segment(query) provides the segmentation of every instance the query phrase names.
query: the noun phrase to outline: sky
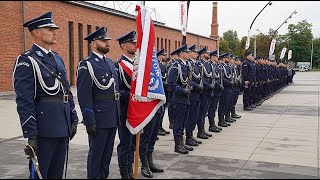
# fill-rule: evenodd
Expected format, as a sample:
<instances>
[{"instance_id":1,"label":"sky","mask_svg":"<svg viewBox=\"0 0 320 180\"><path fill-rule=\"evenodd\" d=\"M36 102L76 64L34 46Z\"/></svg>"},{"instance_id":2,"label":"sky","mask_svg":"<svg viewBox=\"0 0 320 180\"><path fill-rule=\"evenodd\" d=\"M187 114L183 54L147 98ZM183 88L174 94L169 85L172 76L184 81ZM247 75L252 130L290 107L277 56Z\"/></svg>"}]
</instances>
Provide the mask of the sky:
<instances>
[{"instance_id":1,"label":"sky","mask_svg":"<svg viewBox=\"0 0 320 180\"><path fill-rule=\"evenodd\" d=\"M300 21L305 20L313 25L312 30L314 37L320 37L320 23L319 19L320 15L320 1L272 1L272 5L266 7L256 19L251 29L251 35L258 34L257 28L264 34L268 34L270 28L276 30L295 10L298 12L291 17L286 24L282 25L278 32L280 34L286 34L288 31L288 24L295 24ZM248 36L248 30L255 17L269 1L216 1L218 4L218 12L219 36L223 36L223 33L229 30L233 30L237 32L239 39L244 36ZM212 1L191 1L190 3L188 21L188 27L187 31L193 33L205 36L210 36L211 31L212 13ZM154 9L156 13L152 12L153 19L164 22L167 26L180 29L179 18L179 1L145 1L145 5L150 8L150 13ZM106 1L102 2L94 1L98 4L104 4L108 7L115 7L117 10L120 5L124 9L126 9L130 13L134 12L134 5L129 5L130 2L135 4L141 1Z\"/></svg>"}]
</instances>

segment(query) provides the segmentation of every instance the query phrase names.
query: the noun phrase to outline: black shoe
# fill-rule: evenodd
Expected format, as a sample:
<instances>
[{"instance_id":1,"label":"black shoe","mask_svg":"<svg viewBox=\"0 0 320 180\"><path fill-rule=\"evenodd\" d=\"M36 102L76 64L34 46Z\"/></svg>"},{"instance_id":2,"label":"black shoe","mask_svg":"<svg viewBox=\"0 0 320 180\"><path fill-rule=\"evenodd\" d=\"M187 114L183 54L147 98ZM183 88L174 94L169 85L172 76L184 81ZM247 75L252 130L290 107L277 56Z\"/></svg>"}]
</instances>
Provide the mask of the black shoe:
<instances>
[{"instance_id":1,"label":"black shoe","mask_svg":"<svg viewBox=\"0 0 320 180\"><path fill-rule=\"evenodd\" d=\"M197 140L196 138L192 137L193 141L197 143L198 144L202 144L202 141Z\"/></svg>"},{"instance_id":2,"label":"black shoe","mask_svg":"<svg viewBox=\"0 0 320 180\"><path fill-rule=\"evenodd\" d=\"M204 134L204 132L199 133L198 131L197 136L197 138L204 139L209 139L209 137Z\"/></svg>"},{"instance_id":3,"label":"black shoe","mask_svg":"<svg viewBox=\"0 0 320 180\"><path fill-rule=\"evenodd\" d=\"M180 140L180 136L174 136L174 140L175 144L174 151L175 152L182 154L188 154L189 152L189 151L185 149Z\"/></svg>"},{"instance_id":4,"label":"black shoe","mask_svg":"<svg viewBox=\"0 0 320 180\"><path fill-rule=\"evenodd\" d=\"M160 173L164 172L164 170L160 168L156 165L154 164L152 156L152 152L150 153L148 153L147 156L149 167L151 171L151 172L156 173Z\"/></svg>"},{"instance_id":5,"label":"black shoe","mask_svg":"<svg viewBox=\"0 0 320 180\"><path fill-rule=\"evenodd\" d=\"M251 111L254 110L250 107L244 107L243 110L246 111Z\"/></svg>"},{"instance_id":6,"label":"black shoe","mask_svg":"<svg viewBox=\"0 0 320 180\"><path fill-rule=\"evenodd\" d=\"M228 127L228 124L219 122L218 125L219 126L224 127Z\"/></svg>"},{"instance_id":7,"label":"black shoe","mask_svg":"<svg viewBox=\"0 0 320 180\"><path fill-rule=\"evenodd\" d=\"M249 107L254 108L256 108L256 106L257 105L253 104Z\"/></svg>"},{"instance_id":8,"label":"black shoe","mask_svg":"<svg viewBox=\"0 0 320 180\"><path fill-rule=\"evenodd\" d=\"M130 179L128 171L128 169L125 165L125 167L120 167L119 171L120 171L121 180L122 179Z\"/></svg>"},{"instance_id":9,"label":"black shoe","mask_svg":"<svg viewBox=\"0 0 320 180\"><path fill-rule=\"evenodd\" d=\"M215 127L209 127L209 131L211 132L220 133L220 129L219 129Z\"/></svg>"},{"instance_id":10,"label":"black shoe","mask_svg":"<svg viewBox=\"0 0 320 180\"><path fill-rule=\"evenodd\" d=\"M195 150L191 147L184 144L183 145L183 146L186 150L191 151Z\"/></svg>"},{"instance_id":11,"label":"black shoe","mask_svg":"<svg viewBox=\"0 0 320 180\"><path fill-rule=\"evenodd\" d=\"M218 129L221 131L222 131L222 128L218 126L214 127Z\"/></svg>"},{"instance_id":12,"label":"black shoe","mask_svg":"<svg viewBox=\"0 0 320 180\"><path fill-rule=\"evenodd\" d=\"M156 140L159 140L159 137L156 137Z\"/></svg>"},{"instance_id":13,"label":"black shoe","mask_svg":"<svg viewBox=\"0 0 320 180\"><path fill-rule=\"evenodd\" d=\"M235 122L230 119L225 119L225 122L229 123L233 123Z\"/></svg>"},{"instance_id":14,"label":"black shoe","mask_svg":"<svg viewBox=\"0 0 320 180\"><path fill-rule=\"evenodd\" d=\"M142 155L144 156L140 156L142 166L141 164L141 174L145 177L149 178L153 178L153 175L149 167L148 163L147 154Z\"/></svg>"},{"instance_id":15,"label":"black shoe","mask_svg":"<svg viewBox=\"0 0 320 180\"><path fill-rule=\"evenodd\" d=\"M127 168L128 170L128 174L130 179L134 179L133 170L132 164L128 164Z\"/></svg>"},{"instance_id":16,"label":"black shoe","mask_svg":"<svg viewBox=\"0 0 320 180\"><path fill-rule=\"evenodd\" d=\"M157 134L161 136L165 136L166 134L167 133L163 132L159 127L158 132Z\"/></svg>"},{"instance_id":17,"label":"black shoe","mask_svg":"<svg viewBox=\"0 0 320 180\"><path fill-rule=\"evenodd\" d=\"M186 133L186 140L185 144L189 146L198 146L198 142L197 144L194 140L193 142L192 133L193 132L188 132L190 133ZM187 147L186 149L188 150Z\"/></svg>"},{"instance_id":18,"label":"black shoe","mask_svg":"<svg viewBox=\"0 0 320 180\"><path fill-rule=\"evenodd\" d=\"M233 114L232 113L231 117L234 118L238 119L242 117L241 116L236 114L237 113Z\"/></svg>"},{"instance_id":19,"label":"black shoe","mask_svg":"<svg viewBox=\"0 0 320 180\"><path fill-rule=\"evenodd\" d=\"M162 126L161 129L161 130L167 134L170 134L170 132L165 130Z\"/></svg>"},{"instance_id":20,"label":"black shoe","mask_svg":"<svg viewBox=\"0 0 320 180\"><path fill-rule=\"evenodd\" d=\"M204 130L204 134L209 137L212 137L212 134L208 133L205 131Z\"/></svg>"}]
</instances>

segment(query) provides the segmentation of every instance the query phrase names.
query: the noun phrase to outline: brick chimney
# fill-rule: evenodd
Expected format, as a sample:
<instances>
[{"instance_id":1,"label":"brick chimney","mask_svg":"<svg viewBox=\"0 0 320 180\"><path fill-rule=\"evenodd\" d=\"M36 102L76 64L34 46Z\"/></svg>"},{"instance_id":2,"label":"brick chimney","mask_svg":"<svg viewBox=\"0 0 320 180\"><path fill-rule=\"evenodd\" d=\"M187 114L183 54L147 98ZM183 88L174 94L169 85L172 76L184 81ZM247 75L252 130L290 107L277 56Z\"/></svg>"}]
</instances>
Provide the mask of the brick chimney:
<instances>
[{"instance_id":1,"label":"brick chimney","mask_svg":"<svg viewBox=\"0 0 320 180\"><path fill-rule=\"evenodd\" d=\"M218 3L217 2L213 2L212 17L211 32L211 33L210 37L216 39L218 39L219 35L218 37L218 20L217 5Z\"/></svg>"}]
</instances>

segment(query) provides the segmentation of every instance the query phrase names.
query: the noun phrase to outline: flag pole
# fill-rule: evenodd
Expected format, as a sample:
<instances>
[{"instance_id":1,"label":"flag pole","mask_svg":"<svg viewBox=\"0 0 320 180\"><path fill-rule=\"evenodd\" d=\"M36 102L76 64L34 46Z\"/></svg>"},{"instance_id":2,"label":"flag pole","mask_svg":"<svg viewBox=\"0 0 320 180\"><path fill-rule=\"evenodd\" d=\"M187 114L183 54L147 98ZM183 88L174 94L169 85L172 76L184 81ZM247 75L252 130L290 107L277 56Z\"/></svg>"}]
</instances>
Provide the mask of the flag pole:
<instances>
[{"instance_id":1,"label":"flag pole","mask_svg":"<svg viewBox=\"0 0 320 180\"><path fill-rule=\"evenodd\" d=\"M140 139L140 130L136 135L136 142L135 153L134 168L134 179L138 179L139 175L138 172L139 156Z\"/></svg>"},{"instance_id":2,"label":"flag pole","mask_svg":"<svg viewBox=\"0 0 320 180\"><path fill-rule=\"evenodd\" d=\"M136 135L136 143L135 152L134 167L134 179L138 179L139 177L138 169L139 163L139 153L140 141L140 137L141 131L139 131ZM145 5L145 1L141 1L141 3L144 7Z\"/></svg>"},{"instance_id":3,"label":"flag pole","mask_svg":"<svg viewBox=\"0 0 320 180\"><path fill-rule=\"evenodd\" d=\"M185 45L186 43L186 36L182 35L182 45ZM186 21L188 21L188 14L190 1L187 1L187 20ZM186 23L187 23L188 22L186 22Z\"/></svg>"}]
</instances>

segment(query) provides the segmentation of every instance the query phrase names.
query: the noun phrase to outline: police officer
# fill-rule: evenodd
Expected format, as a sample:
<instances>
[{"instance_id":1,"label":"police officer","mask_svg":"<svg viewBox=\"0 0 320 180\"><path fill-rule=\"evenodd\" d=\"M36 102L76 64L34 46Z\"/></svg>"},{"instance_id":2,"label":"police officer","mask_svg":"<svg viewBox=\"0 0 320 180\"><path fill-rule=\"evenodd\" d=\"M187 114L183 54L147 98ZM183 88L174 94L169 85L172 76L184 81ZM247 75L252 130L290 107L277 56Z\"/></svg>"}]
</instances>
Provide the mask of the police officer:
<instances>
[{"instance_id":1,"label":"police officer","mask_svg":"<svg viewBox=\"0 0 320 180\"><path fill-rule=\"evenodd\" d=\"M159 67L160 65L162 79L164 83L165 93L167 97L168 91L167 92L168 87L167 82L166 83L167 75L167 70L165 62L164 63L167 54L164 49L160 49L157 53L158 60L159 62ZM162 125L163 121L164 113L162 113L158 128L158 135L162 135L163 136L167 134L170 134L170 132L165 130Z\"/></svg>"},{"instance_id":2,"label":"police officer","mask_svg":"<svg viewBox=\"0 0 320 180\"><path fill-rule=\"evenodd\" d=\"M201 67L198 64L197 60L196 60L198 56L198 52L195 45L193 45L188 49L190 50L189 54L189 58L187 62L187 64L189 68L189 72L188 76L192 81L192 88L190 98L191 103L189 113L188 119L186 122L185 128L186 132L186 145L193 146L197 146L202 143L202 142L193 137L193 130L194 130L197 123L199 117L200 103L200 93L202 92L203 88L203 84L201 83L202 75Z\"/></svg>"},{"instance_id":3,"label":"police officer","mask_svg":"<svg viewBox=\"0 0 320 180\"><path fill-rule=\"evenodd\" d=\"M173 92L172 97L173 105L176 112L176 117L173 126L173 132L175 144L174 151L183 154L188 154L190 150L194 149L184 144L183 139L183 134L185 122L188 118L189 106L190 106L191 84L191 80L189 83L188 72L188 68L186 62L189 57L188 53L189 50L186 44L182 46L175 50L178 54L179 58L180 59L175 62L170 70L168 78L168 85L172 88Z\"/></svg>"},{"instance_id":4,"label":"police officer","mask_svg":"<svg viewBox=\"0 0 320 180\"><path fill-rule=\"evenodd\" d=\"M215 120L215 114L217 109L218 103L223 91L223 88L221 83L220 68L220 63L217 56L218 56L217 52L219 51L215 50L209 53L210 58L212 67L212 75L213 79L215 82L215 88L211 91L213 91L213 93L210 99L208 109L209 129L210 133L211 132L219 133L222 129L222 128L218 126L217 127L214 118Z\"/></svg>"},{"instance_id":5,"label":"police officer","mask_svg":"<svg viewBox=\"0 0 320 180\"><path fill-rule=\"evenodd\" d=\"M168 92L166 97L168 102L168 111L169 125L169 129L173 129L173 127L174 121L176 116L175 111L172 100L172 95L173 91L169 85L167 88L167 90ZM168 64L167 65L167 74L169 74L171 68L175 61L177 61L179 58L177 53L176 50L175 50L170 53L171 57L171 58Z\"/></svg>"},{"instance_id":6,"label":"police officer","mask_svg":"<svg viewBox=\"0 0 320 180\"><path fill-rule=\"evenodd\" d=\"M201 63L201 69L203 76L203 90L201 94L200 106L199 117L197 124L198 130L197 137L201 139L207 139L213 135L208 133L205 130L204 126L205 122L205 118L208 111L209 102L211 97L212 97L212 90L214 89L215 83L212 78L213 74L212 73L212 68L210 63L209 62L209 53L208 48L209 47L205 46L203 48L198 51L199 59L199 63Z\"/></svg>"},{"instance_id":7,"label":"police officer","mask_svg":"<svg viewBox=\"0 0 320 180\"><path fill-rule=\"evenodd\" d=\"M120 118L119 84L119 78L115 67L113 61L105 56L109 51L109 38L105 27L102 27L90 34L85 38L88 42L92 51L90 56L79 63L77 74L77 91L79 103L82 112L84 125L88 134L89 145L89 149L87 161L87 179L106 179L109 174L109 166L112 156L115 136Z\"/></svg>"},{"instance_id":8,"label":"police officer","mask_svg":"<svg viewBox=\"0 0 320 180\"><path fill-rule=\"evenodd\" d=\"M251 106L251 99L250 95L252 92L252 88L254 87L255 77L255 72L256 74L255 68L253 63L254 58L252 55L252 53L248 51L244 53L245 59L243 62L242 67L242 81L244 84L243 103L243 109L246 111L252 111L253 109Z\"/></svg>"},{"instance_id":9,"label":"police officer","mask_svg":"<svg viewBox=\"0 0 320 180\"><path fill-rule=\"evenodd\" d=\"M13 73L14 81L14 88L16 95L17 111L19 115L20 119L23 136L28 139L28 143L31 147L27 146L25 150L26 155L29 155L29 159L33 157L32 147L38 157L40 172L43 178L48 178L61 179L63 174L64 164L68 148L69 140L73 138L77 130L78 119L72 95L67 78L67 74L63 59L59 54L51 50L52 46L57 43L57 34L56 30L60 28L53 22L52 12L49 12L26 22L22 25L28 28L33 39L34 43L31 49L20 55L17 58ZM30 173L31 175L32 164L30 159L29 164Z\"/></svg>"},{"instance_id":10,"label":"police officer","mask_svg":"<svg viewBox=\"0 0 320 180\"><path fill-rule=\"evenodd\" d=\"M231 112L231 118L235 118L237 119L241 118L241 116L237 114L236 115L235 107L237 103L239 94L240 94L242 84L241 71L241 63L238 57L235 57L234 71L235 79L236 83L235 88L235 92L233 98Z\"/></svg>"},{"instance_id":11,"label":"police officer","mask_svg":"<svg viewBox=\"0 0 320 180\"><path fill-rule=\"evenodd\" d=\"M133 58L135 54L136 50L136 44L137 40L135 30L125 34L116 39L117 40L123 53L119 60L115 63L120 79L120 83L119 87L120 91L120 122L118 130L118 133L120 141L119 145L117 147L118 159L118 163L120 171L121 178L126 179L133 178L133 170L132 165L134 161L134 150L132 147L132 142L133 136L126 126L127 113L128 105L130 94L131 82L131 78L133 67L133 62L134 62Z\"/></svg>"}]
</instances>

